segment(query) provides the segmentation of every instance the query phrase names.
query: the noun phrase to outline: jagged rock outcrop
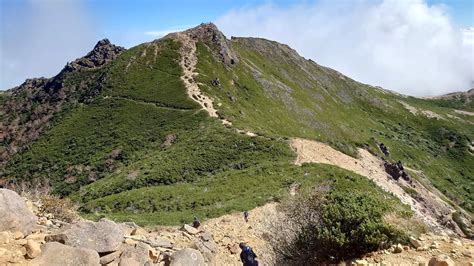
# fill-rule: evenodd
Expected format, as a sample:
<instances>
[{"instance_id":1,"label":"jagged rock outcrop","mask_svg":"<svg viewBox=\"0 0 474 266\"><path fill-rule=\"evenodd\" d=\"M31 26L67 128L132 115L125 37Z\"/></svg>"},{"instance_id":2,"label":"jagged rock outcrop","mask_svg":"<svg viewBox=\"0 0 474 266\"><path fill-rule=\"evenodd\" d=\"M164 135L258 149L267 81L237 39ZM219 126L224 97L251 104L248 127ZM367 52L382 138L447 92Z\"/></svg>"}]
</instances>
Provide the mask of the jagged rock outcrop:
<instances>
[{"instance_id":1,"label":"jagged rock outcrop","mask_svg":"<svg viewBox=\"0 0 474 266\"><path fill-rule=\"evenodd\" d=\"M5 189L0 189L0 231L10 231L12 232L19 231L26 235L30 233L36 225L37 218L27 207L23 198L13 191Z\"/></svg>"},{"instance_id":2,"label":"jagged rock outcrop","mask_svg":"<svg viewBox=\"0 0 474 266\"><path fill-rule=\"evenodd\" d=\"M194 28L185 31L192 39L206 43L208 45L214 46L219 53L220 60L224 63L229 66L236 64L238 61L237 55L235 53L231 48L230 43L222 32L218 29L216 25L212 23L203 23L198 26Z\"/></svg>"},{"instance_id":3,"label":"jagged rock outcrop","mask_svg":"<svg viewBox=\"0 0 474 266\"><path fill-rule=\"evenodd\" d=\"M125 49L125 48L112 44L108 39L101 39L95 46L92 51L85 56L67 64L63 70L66 72L70 72L85 69L91 69L100 67L108 62L113 60L119 56Z\"/></svg>"},{"instance_id":4,"label":"jagged rock outcrop","mask_svg":"<svg viewBox=\"0 0 474 266\"><path fill-rule=\"evenodd\" d=\"M100 41L95 45L94 49L85 56L67 64L59 74L49 79L43 77L39 78L28 79L21 85L6 92L8 96L6 102L0 106L0 112L3 116L3 120L0 124L0 143L5 144L0 151L0 165L6 164L11 157L18 152L22 151L26 146L38 138L43 131L47 129L55 115L61 111L66 103L74 103L80 101L85 101L99 94L107 77L98 73L90 76L79 84L70 85L66 83L69 73L73 73L87 70L100 68L120 55L126 49L121 47L113 45L106 39Z\"/></svg>"}]
</instances>

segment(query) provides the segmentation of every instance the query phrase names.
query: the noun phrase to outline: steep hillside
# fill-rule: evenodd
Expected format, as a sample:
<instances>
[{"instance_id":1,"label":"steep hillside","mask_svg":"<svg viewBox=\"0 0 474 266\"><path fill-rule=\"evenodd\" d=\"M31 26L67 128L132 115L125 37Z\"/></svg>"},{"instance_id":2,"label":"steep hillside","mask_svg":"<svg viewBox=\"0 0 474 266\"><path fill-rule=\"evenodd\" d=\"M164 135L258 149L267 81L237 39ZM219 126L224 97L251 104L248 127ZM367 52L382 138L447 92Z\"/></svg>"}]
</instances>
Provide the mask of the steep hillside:
<instances>
[{"instance_id":1,"label":"steep hillside","mask_svg":"<svg viewBox=\"0 0 474 266\"><path fill-rule=\"evenodd\" d=\"M79 102L86 102L100 93L104 78L103 73L98 70L123 52L124 48L113 45L105 39L98 42L92 51L85 56L67 64L59 74L50 79L42 78L29 79L19 86L8 91L2 95L0 114L1 119L0 130L0 140L2 144L0 148L0 161L3 166L13 155L27 147L40 136L43 131L49 127L51 123L63 110Z\"/></svg>"},{"instance_id":2,"label":"steep hillside","mask_svg":"<svg viewBox=\"0 0 474 266\"><path fill-rule=\"evenodd\" d=\"M433 101L407 97L354 81L338 72L301 57L288 46L271 41L253 38L233 38L229 41L212 23L203 25L125 50L104 41L99 42L90 54L70 64L55 78L30 80L1 96L2 167L0 181L11 187L34 186L52 186L54 193L72 198L79 203L84 214L94 218L105 216L120 220L131 220L144 224L174 224L187 221L194 215L204 218L215 217L232 211L249 209L283 197L294 185L309 187L330 183L333 191L351 187L358 192L369 191L378 198L391 198L385 212L405 213L406 207L366 178L372 179L372 172L357 171L337 163L331 166L316 160L302 166L294 165L301 149L292 149L295 138L321 143L353 157L359 156L361 148L382 162L375 167L382 177L391 178L384 172L383 159L390 163L401 161L412 179L427 192L420 198L411 182L390 181L412 201L425 201L428 194L452 205L447 212L434 213L432 217L438 225L462 234L452 221L462 219L461 228L469 234L470 223L465 221L474 210L474 159L473 155L474 119L468 109L460 110ZM385 156L378 147L383 142L388 148L391 156ZM446 215L447 222L440 221Z\"/></svg>"},{"instance_id":3,"label":"steep hillside","mask_svg":"<svg viewBox=\"0 0 474 266\"><path fill-rule=\"evenodd\" d=\"M201 89L214 99L221 117L231 122L235 127L268 136L298 137L322 141L350 155L356 155L356 147L365 147L382 157L382 153L376 145L381 142L388 146L391 154L388 160L395 161L400 160L412 170L411 174L416 178L428 178L435 186L458 204L470 211L474 211L474 202L473 193L474 161L472 143L474 135L474 119L470 113L440 106L434 102L410 97L406 97L356 82L338 72L318 65L310 60L305 60L289 47L278 43L261 39L245 38L233 38L230 42L232 49L239 55L239 63L231 67L225 64L219 63L219 58L213 54L213 46L202 42L198 42L198 81L201 85ZM213 86L212 80L217 78L220 82L218 86Z\"/></svg>"}]
</instances>

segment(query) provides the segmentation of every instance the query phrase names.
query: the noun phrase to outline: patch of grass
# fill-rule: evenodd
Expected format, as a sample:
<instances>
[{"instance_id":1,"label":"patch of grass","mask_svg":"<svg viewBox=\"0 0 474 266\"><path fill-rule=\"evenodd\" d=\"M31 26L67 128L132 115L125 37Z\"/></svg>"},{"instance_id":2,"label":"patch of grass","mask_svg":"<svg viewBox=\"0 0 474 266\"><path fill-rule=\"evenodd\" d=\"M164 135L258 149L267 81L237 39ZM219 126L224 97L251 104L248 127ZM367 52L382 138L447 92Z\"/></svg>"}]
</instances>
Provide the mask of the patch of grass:
<instances>
[{"instance_id":1,"label":"patch of grass","mask_svg":"<svg viewBox=\"0 0 474 266\"><path fill-rule=\"evenodd\" d=\"M177 129L171 132L177 136L176 142L169 147L158 147L136 156L141 159L122 168L120 172L116 172L81 189L74 197L84 202L135 188L193 182L197 180L209 178L217 173L235 170L240 171L265 163L276 162L290 162L294 157L286 142L277 140L271 140L260 137L251 138L243 134L238 134L232 129L227 129L214 119L207 119L202 121L200 125L192 130Z\"/></svg>"},{"instance_id":2,"label":"patch of grass","mask_svg":"<svg viewBox=\"0 0 474 266\"><path fill-rule=\"evenodd\" d=\"M180 43L167 39L161 40L143 44L132 48L123 53L112 65L109 69L107 79L108 95L116 96L155 103L164 106L186 109L196 109L200 106L187 96L184 84L180 79L182 72L179 62L179 53Z\"/></svg>"},{"instance_id":3,"label":"patch of grass","mask_svg":"<svg viewBox=\"0 0 474 266\"><path fill-rule=\"evenodd\" d=\"M351 172L327 165L311 164L306 164L301 167L295 166L288 163L280 163L276 164L263 164L240 170L236 169L218 173L201 178L192 183L184 183L135 189L108 196L86 203L82 209L88 218L95 218L106 217L121 221L133 221L141 225L164 224L181 224L190 221L194 215L204 219L216 217L230 212L248 210L264 204L269 201L280 199L288 193L290 184L296 182L301 183L303 188L322 183L328 183L336 190L357 189L361 191L373 192L380 197L387 200L387 204L403 208L400 203L384 193L370 181Z\"/></svg>"}]
</instances>

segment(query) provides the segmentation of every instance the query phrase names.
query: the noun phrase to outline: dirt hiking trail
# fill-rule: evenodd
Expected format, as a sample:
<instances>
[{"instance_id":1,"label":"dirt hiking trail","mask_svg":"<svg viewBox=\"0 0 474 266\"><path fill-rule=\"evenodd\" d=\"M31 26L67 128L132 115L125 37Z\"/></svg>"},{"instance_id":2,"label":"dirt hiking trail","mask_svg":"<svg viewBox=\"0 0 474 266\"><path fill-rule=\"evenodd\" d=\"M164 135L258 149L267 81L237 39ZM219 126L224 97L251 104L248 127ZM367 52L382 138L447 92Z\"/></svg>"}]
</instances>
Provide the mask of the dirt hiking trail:
<instances>
[{"instance_id":1,"label":"dirt hiking trail","mask_svg":"<svg viewBox=\"0 0 474 266\"><path fill-rule=\"evenodd\" d=\"M230 121L220 118L216 110L213 105L213 100L209 97L201 93L199 86L194 77L198 75L196 71L195 73L197 61L198 61L196 53L196 41L191 38L186 32L179 32L172 35L170 37L180 42L182 46L179 51L181 55L181 58L179 63L183 71L183 76L182 74L181 79L184 83L187 90L188 96L200 105L203 109L207 111L211 117L219 118L220 121L225 125L231 125Z\"/></svg>"}]
</instances>

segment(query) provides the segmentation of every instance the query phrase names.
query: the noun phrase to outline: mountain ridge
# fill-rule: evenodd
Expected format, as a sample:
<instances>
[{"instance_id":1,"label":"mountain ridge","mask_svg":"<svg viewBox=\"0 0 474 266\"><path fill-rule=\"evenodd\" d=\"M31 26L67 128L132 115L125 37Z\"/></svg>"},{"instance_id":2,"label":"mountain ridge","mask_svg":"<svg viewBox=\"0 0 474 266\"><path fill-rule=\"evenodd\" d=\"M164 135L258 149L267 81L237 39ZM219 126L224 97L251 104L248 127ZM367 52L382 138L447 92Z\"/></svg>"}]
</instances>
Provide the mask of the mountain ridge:
<instances>
[{"instance_id":1,"label":"mountain ridge","mask_svg":"<svg viewBox=\"0 0 474 266\"><path fill-rule=\"evenodd\" d=\"M473 213L474 200L471 193L473 152L472 147L473 118L437 102L403 96L353 80L336 71L299 56L296 51L285 45L259 38L234 37L229 40L212 24L203 25L125 50L101 40L88 55L67 65L52 81L47 79L31 80L14 89L14 94L2 96L2 164L0 180L5 184L19 187L23 184L50 185L58 195L70 197L80 204L85 215L96 218L103 216L143 223L178 223L195 214L208 218L261 205L286 193L288 186L298 182L310 186L329 180L338 184L345 184L344 178L354 173L334 167L312 163L302 168L293 165L297 153L289 147L291 140L297 138L326 143L337 150L353 157L359 156L358 150L362 148L391 163L401 160L414 180L431 184L426 188L440 190L447 196L446 201L458 208L457 215L469 217L461 208ZM397 181L413 199L418 198L403 181ZM390 148L390 156L384 155L378 146L383 143ZM362 177L357 176L355 188L367 186ZM468 234L470 229L455 221L449 228L461 227Z\"/></svg>"}]
</instances>

